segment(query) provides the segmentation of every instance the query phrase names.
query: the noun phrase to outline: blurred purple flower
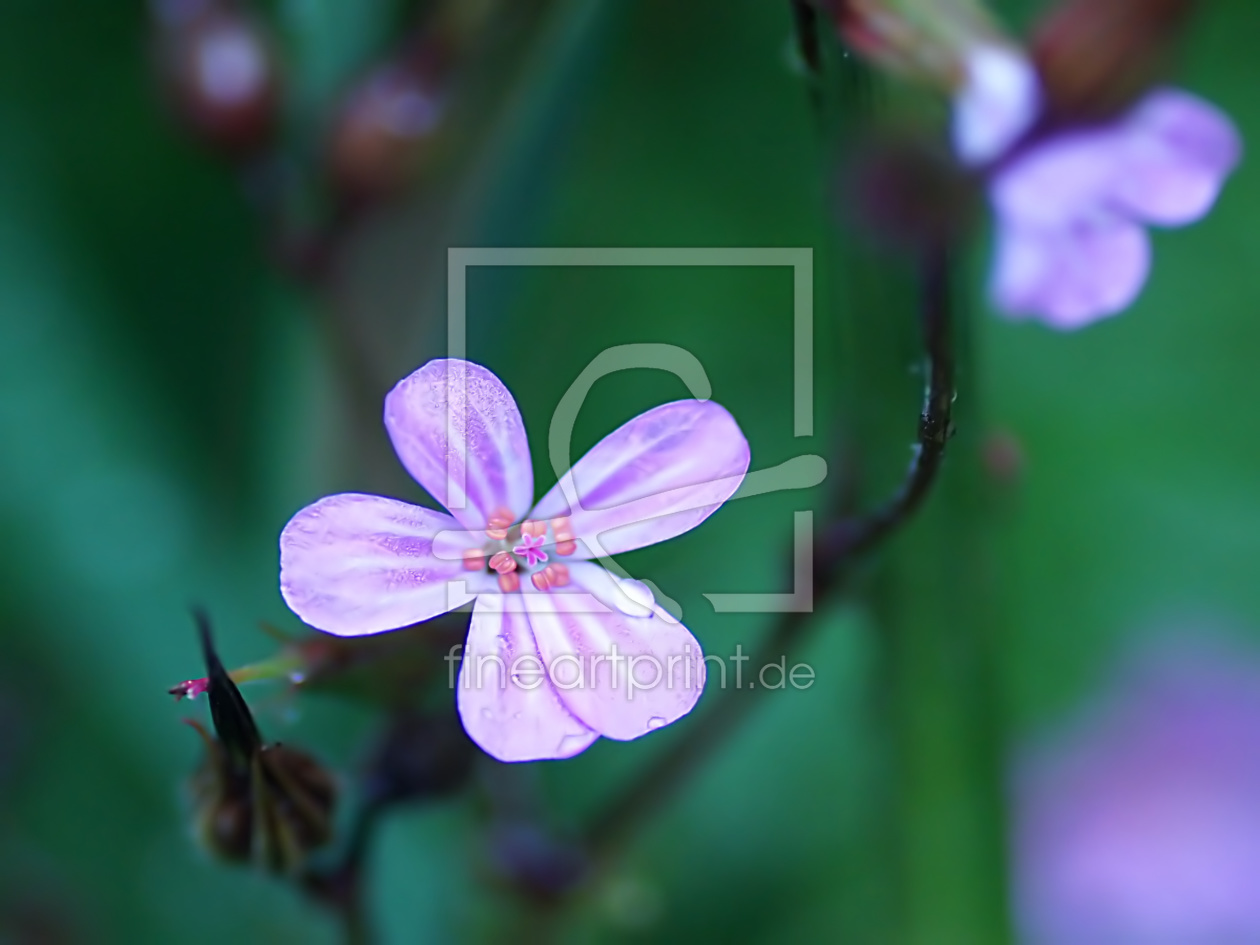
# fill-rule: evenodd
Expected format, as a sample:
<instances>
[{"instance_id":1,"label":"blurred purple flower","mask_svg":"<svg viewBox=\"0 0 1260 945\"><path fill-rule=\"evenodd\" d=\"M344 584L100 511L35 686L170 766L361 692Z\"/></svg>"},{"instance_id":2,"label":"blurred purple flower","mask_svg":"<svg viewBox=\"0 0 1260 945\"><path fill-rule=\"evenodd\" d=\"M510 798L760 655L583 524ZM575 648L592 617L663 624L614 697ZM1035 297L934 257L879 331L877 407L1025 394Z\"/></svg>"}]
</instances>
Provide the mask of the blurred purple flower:
<instances>
[{"instance_id":1,"label":"blurred purple flower","mask_svg":"<svg viewBox=\"0 0 1260 945\"><path fill-rule=\"evenodd\" d=\"M1016 883L1023 940L1033 945L1229 945L1260 942L1260 669L1234 656L1171 652L1150 663L1089 718L1087 727L1028 760L1017 781Z\"/></svg>"},{"instance_id":2,"label":"blurred purple flower","mask_svg":"<svg viewBox=\"0 0 1260 945\"><path fill-rule=\"evenodd\" d=\"M1152 91L1125 114L1105 125L1062 131L1003 152L1000 145L1015 143L1031 124L1040 106L1031 64L992 56L972 69L955 105L954 148L964 162L989 166L989 196L996 215L996 254L989 290L996 307L1014 318L1033 317L1059 329L1075 329L1125 309L1135 299L1148 275L1151 254L1145 225L1182 226L1198 220L1210 210L1225 180L1241 158L1241 139L1229 118L1212 105L1184 91L1169 89Z\"/></svg>"},{"instance_id":3,"label":"blurred purple flower","mask_svg":"<svg viewBox=\"0 0 1260 945\"><path fill-rule=\"evenodd\" d=\"M966 59L963 80L955 101L952 132L955 151L963 162L970 165L984 164L1002 155L1025 133L1037 118L1042 106L1040 87L1035 72L1021 50L1009 46L991 44L976 47Z\"/></svg>"},{"instance_id":4,"label":"blurred purple flower","mask_svg":"<svg viewBox=\"0 0 1260 945\"><path fill-rule=\"evenodd\" d=\"M625 552L672 538L700 524L734 493L749 468L749 444L728 412L713 402L689 400L661 405L627 422L584 456L531 511L534 489L530 452L519 408L501 381L484 367L465 361L435 359L398 384L386 398L385 423L398 456L413 477L452 513L448 515L379 496L344 494L327 497L296 514L280 538L282 595L295 613L312 626L339 635L369 634L417 623L475 600L458 686L458 706L466 731L490 754L506 762L568 757L583 751L600 735L621 740L637 738L690 712L704 685L701 647L687 629L656 604L644 584L619 579L589 559Z\"/></svg>"}]
</instances>

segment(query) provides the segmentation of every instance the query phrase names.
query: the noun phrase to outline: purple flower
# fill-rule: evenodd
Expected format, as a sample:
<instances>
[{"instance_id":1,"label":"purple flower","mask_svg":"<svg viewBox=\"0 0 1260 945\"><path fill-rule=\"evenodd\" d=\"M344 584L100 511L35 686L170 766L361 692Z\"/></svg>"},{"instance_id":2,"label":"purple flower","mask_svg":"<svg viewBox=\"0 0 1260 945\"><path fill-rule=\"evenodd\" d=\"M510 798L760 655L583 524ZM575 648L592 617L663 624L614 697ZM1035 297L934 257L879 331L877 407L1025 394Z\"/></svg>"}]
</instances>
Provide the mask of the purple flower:
<instances>
[{"instance_id":1,"label":"purple flower","mask_svg":"<svg viewBox=\"0 0 1260 945\"><path fill-rule=\"evenodd\" d=\"M975 47L965 59L963 80L955 101L952 132L955 151L963 162L970 165L984 164L1006 152L1028 129L1036 119L1041 107L1041 93L1035 72L1020 49L1004 45L989 44Z\"/></svg>"},{"instance_id":2,"label":"purple flower","mask_svg":"<svg viewBox=\"0 0 1260 945\"><path fill-rule=\"evenodd\" d=\"M1017 790L1016 883L1020 920L1029 945L1217 945L1260 941L1260 668L1235 654L1208 654L1196 651L1164 654L1119 688L1110 701L1087 719L1089 725L1033 756L1021 771Z\"/></svg>"},{"instance_id":3,"label":"purple flower","mask_svg":"<svg viewBox=\"0 0 1260 945\"><path fill-rule=\"evenodd\" d=\"M661 405L631 420L599 443L531 510L535 490L530 453L520 412L503 382L482 366L458 360L433 360L397 385L386 398L385 424L403 465L451 514L372 495L342 494L325 498L296 514L281 534L281 592L289 606L310 625L341 636L374 633L417 623L475 600L458 683L457 704L466 730L488 753L506 762L570 757L598 738L634 739L689 713L704 685L701 647L687 629L656 604L644 584L619 579L589 559L629 551L672 538L699 525L735 492L748 468L749 444L728 412L713 402L689 400Z\"/></svg>"},{"instance_id":4,"label":"purple flower","mask_svg":"<svg viewBox=\"0 0 1260 945\"><path fill-rule=\"evenodd\" d=\"M1182 226L1205 216L1241 155L1241 140L1231 121L1214 106L1184 91L1168 89L1153 91L1123 115L1108 124L1058 132L1004 154L998 143L1010 144L1026 131L1040 107L1029 64L1024 79L1008 58L997 67L974 68L955 105L955 149L967 163L990 163L989 194L996 216L996 255L989 288L994 304L1011 317L1035 317L1058 329L1074 329L1121 311L1134 301L1147 277L1151 257L1146 225Z\"/></svg>"}]
</instances>

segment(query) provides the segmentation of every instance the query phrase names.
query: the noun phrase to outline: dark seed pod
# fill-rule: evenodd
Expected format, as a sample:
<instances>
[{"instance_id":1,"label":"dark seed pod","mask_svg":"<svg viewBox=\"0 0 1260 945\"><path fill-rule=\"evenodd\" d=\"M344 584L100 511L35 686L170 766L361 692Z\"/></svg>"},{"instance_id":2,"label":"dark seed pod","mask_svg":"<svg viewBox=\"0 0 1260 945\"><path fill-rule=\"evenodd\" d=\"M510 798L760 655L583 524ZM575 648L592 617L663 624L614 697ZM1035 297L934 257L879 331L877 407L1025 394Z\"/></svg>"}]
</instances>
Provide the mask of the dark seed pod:
<instances>
[{"instance_id":1,"label":"dark seed pod","mask_svg":"<svg viewBox=\"0 0 1260 945\"><path fill-rule=\"evenodd\" d=\"M327 844L332 837L332 821L337 789L331 776L311 755L277 744L262 748L255 761L251 783L256 821L254 826L255 842L254 852L260 863L273 872L293 873L304 863L309 853Z\"/></svg>"},{"instance_id":2,"label":"dark seed pod","mask_svg":"<svg viewBox=\"0 0 1260 945\"><path fill-rule=\"evenodd\" d=\"M205 615L197 613L207 670L206 691L216 734L212 735L197 722L190 722L206 744L206 758L191 781L196 835L212 853L231 862L256 862L273 872L292 874L303 865L310 853L330 842L336 798L335 779L310 755L281 744L264 745L250 710L216 654Z\"/></svg>"},{"instance_id":3,"label":"dark seed pod","mask_svg":"<svg viewBox=\"0 0 1260 945\"><path fill-rule=\"evenodd\" d=\"M249 780L240 769L232 764L222 744L198 723L190 720L189 724L200 734L206 746L206 758L189 781L194 817L194 833L199 842L216 857L232 862L247 862L252 858L253 842L253 825L252 802Z\"/></svg>"}]
</instances>

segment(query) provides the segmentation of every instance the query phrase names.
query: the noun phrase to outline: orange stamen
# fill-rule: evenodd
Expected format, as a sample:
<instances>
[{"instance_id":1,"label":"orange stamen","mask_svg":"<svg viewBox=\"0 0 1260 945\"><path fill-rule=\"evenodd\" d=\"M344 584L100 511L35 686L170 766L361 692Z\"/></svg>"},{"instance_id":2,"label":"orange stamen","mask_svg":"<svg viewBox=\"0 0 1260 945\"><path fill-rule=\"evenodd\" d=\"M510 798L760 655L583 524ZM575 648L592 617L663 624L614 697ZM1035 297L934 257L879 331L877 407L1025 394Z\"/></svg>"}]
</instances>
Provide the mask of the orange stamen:
<instances>
[{"instance_id":1,"label":"orange stamen","mask_svg":"<svg viewBox=\"0 0 1260 945\"><path fill-rule=\"evenodd\" d=\"M486 532L487 537L493 540L503 540L507 538L508 531L514 522L515 518L512 512L505 508L500 508L489 516Z\"/></svg>"},{"instance_id":2,"label":"orange stamen","mask_svg":"<svg viewBox=\"0 0 1260 945\"><path fill-rule=\"evenodd\" d=\"M577 545L570 520L566 515L552 520L551 525L556 541L555 550L558 555L565 556L572 555L577 550Z\"/></svg>"},{"instance_id":3,"label":"orange stamen","mask_svg":"<svg viewBox=\"0 0 1260 945\"><path fill-rule=\"evenodd\" d=\"M493 555L489 561L489 566L501 575L515 571L517 566L516 560L507 552L501 551Z\"/></svg>"}]
</instances>

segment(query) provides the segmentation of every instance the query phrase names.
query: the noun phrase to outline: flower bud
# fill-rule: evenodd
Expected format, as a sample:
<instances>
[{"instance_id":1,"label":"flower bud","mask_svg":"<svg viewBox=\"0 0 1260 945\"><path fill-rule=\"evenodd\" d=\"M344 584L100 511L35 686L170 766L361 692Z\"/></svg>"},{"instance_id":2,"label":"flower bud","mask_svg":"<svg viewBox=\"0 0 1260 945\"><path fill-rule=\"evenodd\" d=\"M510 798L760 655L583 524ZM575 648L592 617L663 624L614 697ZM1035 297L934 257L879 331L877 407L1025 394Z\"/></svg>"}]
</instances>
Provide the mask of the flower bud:
<instances>
[{"instance_id":1,"label":"flower bud","mask_svg":"<svg viewBox=\"0 0 1260 945\"><path fill-rule=\"evenodd\" d=\"M212 735L197 722L190 722L206 744L206 758L191 780L196 834L211 853L232 862L255 862L276 873L293 873L304 863L309 853L330 841L336 792L332 777L312 756L280 744L264 745L249 708L215 653L205 615L198 614L207 669L206 691L216 734Z\"/></svg>"},{"instance_id":2,"label":"flower bud","mask_svg":"<svg viewBox=\"0 0 1260 945\"><path fill-rule=\"evenodd\" d=\"M573 890L587 877L591 866L589 857L578 845L564 840L529 821L511 820L497 823L490 828L489 849L491 864L501 878L515 889L540 902L555 902Z\"/></svg>"},{"instance_id":3,"label":"flower bud","mask_svg":"<svg viewBox=\"0 0 1260 945\"><path fill-rule=\"evenodd\" d=\"M160 71L175 113L193 134L211 146L232 155L250 154L266 144L274 129L279 101L278 65L271 41L258 22L224 3L207 0L159 0L153 5L159 25L158 58Z\"/></svg>"},{"instance_id":4,"label":"flower bud","mask_svg":"<svg viewBox=\"0 0 1260 945\"><path fill-rule=\"evenodd\" d=\"M222 743L195 721L189 723L205 741L206 757L189 782L195 821L194 833L199 842L210 852L219 858L233 862L246 862L251 859L253 846L253 818L248 774L230 762Z\"/></svg>"},{"instance_id":5,"label":"flower bud","mask_svg":"<svg viewBox=\"0 0 1260 945\"><path fill-rule=\"evenodd\" d=\"M1122 110L1152 83L1172 40L1192 11L1195 0L1065 0L1038 25L1031 44L1034 59L1041 76L1047 107L1056 118L1074 120L1105 118Z\"/></svg>"},{"instance_id":6,"label":"flower bud","mask_svg":"<svg viewBox=\"0 0 1260 945\"><path fill-rule=\"evenodd\" d=\"M336 792L332 777L309 755L280 744L261 747L246 768L232 761L222 742L196 723L192 723L206 743L207 755L191 782L197 839L214 855L231 862L256 862L276 873L291 873L300 868L309 853L327 844L332 835L332 821Z\"/></svg>"},{"instance_id":7,"label":"flower bud","mask_svg":"<svg viewBox=\"0 0 1260 945\"><path fill-rule=\"evenodd\" d=\"M401 191L419 175L431 150L432 139L443 118L446 102L446 80L445 57L437 47L424 47L415 55L377 68L350 92L341 108L330 134L327 159L334 186L352 201L378 199Z\"/></svg>"},{"instance_id":8,"label":"flower bud","mask_svg":"<svg viewBox=\"0 0 1260 945\"><path fill-rule=\"evenodd\" d=\"M368 803L389 804L446 795L460 788L467 780L480 753L464 731L454 712L430 715L404 710L394 715L382 740L373 754L364 776L363 786Z\"/></svg>"},{"instance_id":9,"label":"flower bud","mask_svg":"<svg viewBox=\"0 0 1260 945\"><path fill-rule=\"evenodd\" d=\"M975 183L946 153L932 149L916 139L904 137L872 141L859 150L842 172L839 183L840 213L883 248L910 253L954 240L972 222L978 199Z\"/></svg>"}]
</instances>

